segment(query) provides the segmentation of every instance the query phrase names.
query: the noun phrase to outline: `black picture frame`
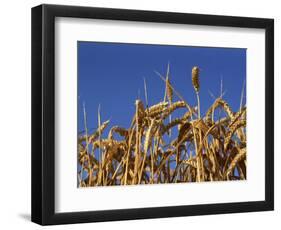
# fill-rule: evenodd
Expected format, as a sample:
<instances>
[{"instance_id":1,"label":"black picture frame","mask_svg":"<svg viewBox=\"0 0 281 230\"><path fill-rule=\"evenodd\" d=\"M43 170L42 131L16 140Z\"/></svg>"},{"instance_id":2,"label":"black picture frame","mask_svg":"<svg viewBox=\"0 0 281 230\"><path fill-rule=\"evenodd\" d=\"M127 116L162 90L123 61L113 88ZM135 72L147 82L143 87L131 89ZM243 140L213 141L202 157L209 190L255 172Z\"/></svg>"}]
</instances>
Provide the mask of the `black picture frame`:
<instances>
[{"instance_id":1,"label":"black picture frame","mask_svg":"<svg viewBox=\"0 0 281 230\"><path fill-rule=\"evenodd\" d=\"M32 205L31 210L33 222L43 225L63 224L91 222L125 220L136 219L186 216L259 211L274 210L274 20L270 19L239 17L221 16L194 14L117 9L86 7L51 5L41 5L32 8ZM211 204L180 206L148 208L128 209L64 213L55 213L55 108L55 49L54 44L55 30L55 17L63 17L118 20L145 22L204 25L249 28L260 28L265 29L265 88L266 92L265 105L265 138L265 201Z\"/></svg>"}]
</instances>

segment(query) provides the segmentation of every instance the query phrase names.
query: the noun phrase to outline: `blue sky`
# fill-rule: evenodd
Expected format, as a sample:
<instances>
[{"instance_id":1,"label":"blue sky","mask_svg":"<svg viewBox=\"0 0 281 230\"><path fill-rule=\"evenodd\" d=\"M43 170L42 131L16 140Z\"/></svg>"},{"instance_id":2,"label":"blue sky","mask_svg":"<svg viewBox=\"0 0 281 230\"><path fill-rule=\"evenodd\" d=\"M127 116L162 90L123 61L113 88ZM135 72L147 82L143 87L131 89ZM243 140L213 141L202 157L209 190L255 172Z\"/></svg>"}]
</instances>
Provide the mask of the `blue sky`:
<instances>
[{"instance_id":1,"label":"blue sky","mask_svg":"<svg viewBox=\"0 0 281 230\"><path fill-rule=\"evenodd\" d=\"M212 104L214 100L210 95L209 91L213 93L217 98L220 94L221 79L223 79L223 90L225 94L223 97L235 111L239 108L241 92L243 84L246 78L246 49L176 46L133 44L90 42L78 41L78 131L84 130L83 117L83 103L85 103L89 129L96 128L98 123L97 114L99 103L101 107L101 116L102 122L110 118L110 126L117 125L128 128L135 110L134 102L139 96L145 103L143 78L146 79L149 106L159 102L163 99L165 87L165 83L153 71L157 71L165 75L168 63L170 63L170 80L173 86L185 99L190 105L195 106L197 102L193 87L191 81L191 70L193 66L197 66L201 69L200 76L200 89L201 113L204 113Z\"/></svg>"}]
</instances>

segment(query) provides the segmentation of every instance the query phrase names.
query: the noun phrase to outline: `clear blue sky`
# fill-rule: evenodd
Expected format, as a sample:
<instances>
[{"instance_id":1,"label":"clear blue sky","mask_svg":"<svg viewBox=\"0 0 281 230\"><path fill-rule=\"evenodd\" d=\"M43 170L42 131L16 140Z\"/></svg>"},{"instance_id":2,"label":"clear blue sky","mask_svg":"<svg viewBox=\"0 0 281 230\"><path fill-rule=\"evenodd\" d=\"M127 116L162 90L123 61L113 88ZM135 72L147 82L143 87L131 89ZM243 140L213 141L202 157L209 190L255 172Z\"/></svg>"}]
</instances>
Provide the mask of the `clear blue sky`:
<instances>
[{"instance_id":1,"label":"clear blue sky","mask_svg":"<svg viewBox=\"0 0 281 230\"><path fill-rule=\"evenodd\" d=\"M172 84L191 106L196 106L196 99L191 80L191 70L193 66L198 66L202 69L200 75L200 87L201 113L204 113L214 100L207 91L211 91L216 97L220 95L220 87L221 77L223 80L223 91L226 91L224 98L234 110L238 110L240 103L240 97L243 84L246 77L246 49L196 47L180 46L147 45L139 44L106 43L96 42L80 42L78 44L78 131L84 130L83 117L83 102L85 103L88 120L88 129L97 127L97 115L98 105L101 104L101 115L102 121L110 119L110 126L117 125L127 128L130 124L135 108L134 104L139 94L143 102L145 103L143 78L146 79L148 94L148 100L150 106L163 100L165 85L163 81L153 71L157 71L164 75L166 71L168 62L170 65L170 80Z\"/></svg>"}]
</instances>

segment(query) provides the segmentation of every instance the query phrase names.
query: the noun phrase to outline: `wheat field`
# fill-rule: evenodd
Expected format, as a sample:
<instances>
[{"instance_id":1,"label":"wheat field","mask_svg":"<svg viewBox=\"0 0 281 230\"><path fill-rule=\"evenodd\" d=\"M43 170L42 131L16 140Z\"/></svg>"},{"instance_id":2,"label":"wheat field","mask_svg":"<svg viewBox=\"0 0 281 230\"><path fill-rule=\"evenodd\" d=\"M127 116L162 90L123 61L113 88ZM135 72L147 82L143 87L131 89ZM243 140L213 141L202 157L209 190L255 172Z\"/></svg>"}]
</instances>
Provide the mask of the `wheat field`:
<instances>
[{"instance_id":1,"label":"wheat field","mask_svg":"<svg viewBox=\"0 0 281 230\"><path fill-rule=\"evenodd\" d=\"M90 133L87 127L86 119L87 115L84 107L85 132L78 136L78 187L149 184L201 182L208 181L223 181L246 180L246 105L242 105L242 99L238 111L234 111L223 98L218 96L203 115L200 110L200 68L196 66L191 69L190 85L192 83L197 101L196 106L190 106L173 85L170 80L169 66L165 77L158 73L159 80L165 82L165 93L163 101L148 107L147 96L145 102L139 99L135 100L135 113L131 120L131 127L110 126L110 121L101 121L100 109L97 114L98 120L98 128ZM182 113L181 117L176 113L179 109ZM224 116L216 116L217 110ZM147 95L145 82L145 94Z\"/></svg>"}]
</instances>

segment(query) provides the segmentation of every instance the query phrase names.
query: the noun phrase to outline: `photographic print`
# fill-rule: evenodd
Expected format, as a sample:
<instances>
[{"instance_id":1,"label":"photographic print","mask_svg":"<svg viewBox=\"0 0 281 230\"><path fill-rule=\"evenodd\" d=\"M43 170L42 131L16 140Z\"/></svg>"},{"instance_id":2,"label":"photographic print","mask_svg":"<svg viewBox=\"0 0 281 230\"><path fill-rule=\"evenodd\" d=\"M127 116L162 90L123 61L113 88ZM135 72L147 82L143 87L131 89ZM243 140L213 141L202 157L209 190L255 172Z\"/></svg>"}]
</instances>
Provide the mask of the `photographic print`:
<instances>
[{"instance_id":1,"label":"photographic print","mask_svg":"<svg viewBox=\"0 0 281 230\"><path fill-rule=\"evenodd\" d=\"M78 41L78 130L77 181L78 187L178 183L230 181L246 180L247 176L246 149L247 144L246 133L246 49L240 48L201 47L166 45L114 43Z\"/></svg>"}]
</instances>

